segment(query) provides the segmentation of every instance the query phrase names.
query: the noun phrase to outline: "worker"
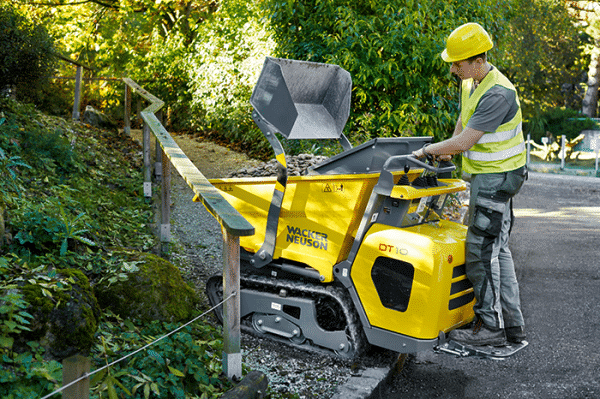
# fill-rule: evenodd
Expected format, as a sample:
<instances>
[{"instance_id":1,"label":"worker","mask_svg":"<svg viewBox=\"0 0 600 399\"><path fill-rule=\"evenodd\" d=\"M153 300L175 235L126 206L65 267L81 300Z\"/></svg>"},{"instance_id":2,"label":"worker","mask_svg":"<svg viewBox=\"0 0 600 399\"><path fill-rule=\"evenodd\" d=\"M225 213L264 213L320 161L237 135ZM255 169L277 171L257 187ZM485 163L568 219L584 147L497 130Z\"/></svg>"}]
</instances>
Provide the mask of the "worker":
<instances>
[{"instance_id":1,"label":"worker","mask_svg":"<svg viewBox=\"0 0 600 399\"><path fill-rule=\"evenodd\" d=\"M433 156L447 161L455 154L462 154L462 169L471 186L466 245L466 275L473 284L476 301L474 307L475 321L467 328L453 330L449 334L449 338L465 344L503 346L507 342L520 343L525 339L524 322L520 304L519 289L508 241L513 219L512 198L520 189L527 176L526 161L526 149L523 136L520 104L515 87L504 75L487 60L487 51L493 48L493 43L489 35L482 26L476 23L467 23L455 29L449 36L441 56L445 62L451 63L450 72L461 79L460 112L452 137L443 141L427 145L412 153L416 157Z\"/></svg>"}]
</instances>

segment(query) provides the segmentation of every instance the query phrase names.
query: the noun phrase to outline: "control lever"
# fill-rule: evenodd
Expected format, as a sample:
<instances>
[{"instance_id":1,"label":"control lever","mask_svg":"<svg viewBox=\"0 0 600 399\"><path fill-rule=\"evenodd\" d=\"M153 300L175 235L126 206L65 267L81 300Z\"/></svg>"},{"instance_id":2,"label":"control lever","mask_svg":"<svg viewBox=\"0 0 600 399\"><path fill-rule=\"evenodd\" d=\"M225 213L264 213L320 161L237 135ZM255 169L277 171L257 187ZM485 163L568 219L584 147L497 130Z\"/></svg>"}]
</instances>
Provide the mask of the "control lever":
<instances>
[{"instance_id":1,"label":"control lever","mask_svg":"<svg viewBox=\"0 0 600 399\"><path fill-rule=\"evenodd\" d=\"M404 167L404 174L399 180L397 184L398 185L410 185L410 183L408 177L408 173L410 170L410 165L406 164Z\"/></svg>"}]
</instances>

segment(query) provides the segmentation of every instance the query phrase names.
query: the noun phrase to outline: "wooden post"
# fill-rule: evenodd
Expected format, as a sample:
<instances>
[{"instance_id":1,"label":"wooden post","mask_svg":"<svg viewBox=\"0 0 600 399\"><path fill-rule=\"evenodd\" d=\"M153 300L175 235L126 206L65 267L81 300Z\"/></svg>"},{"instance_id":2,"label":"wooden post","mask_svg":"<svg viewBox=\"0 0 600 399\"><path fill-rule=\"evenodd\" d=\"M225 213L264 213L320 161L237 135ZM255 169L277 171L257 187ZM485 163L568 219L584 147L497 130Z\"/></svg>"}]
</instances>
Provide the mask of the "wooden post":
<instances>
[{"instance_id":1,"label":"wooden post","mask_svg":"<svg viewBox=\"0 0 600 399\"><path fill-rule=\"evenodd\" d=\"M63 372L63 386L79 378L85 374L90 372L90 359L80 355L76 355L62 360ZM63 390L63 399L88 399L90 391L90 382L89 378L86 378L73 385Z\"/></svg>"},{"instance_id":2,"label":"wooden post","mask_svg":"<svg viewBox=\"0 0 600 399\"><path fill-rule=\"evenodd\" d=\"M565 169L566 148L566 137L567 136L563 135L561 137L561 148L560 152L561 160L561 165L560 169L563 170Z\"/></svg>"},{"instance_id":3,"label":"wooden post","mask_svg":"<svg viewBox=\"0 0 600 399\"><path fill-rule=\"evenodd\" d=\"M74 101L72 117L73 120L80 120L80 109L79 111L80 105L81 92L82 72L82 66L78 65L76 71L75 88Z\"/></svg>"},{"instance_id":4,"label":"wooden post","mask_svg":"<svg viewBox=\"0 0 600 399\"><path fill-rule=\"evenodd\" d=\"M156 137L155 156L155 165L154 172L156 181L160 181L164 169L163 166L163 151L160 144L160 140ZM162 111L159 110L156 114L158 120L162 125Z\"/></svg>"},{"instance_id":5,"label":"wooden post","mask_svg":"<svg viewBox=\"0 0 600 399\"><path fill-rule=\"evenodd\" d=\"M143 128L143 152L144 174L144 180L143 187L144 197L148 198L152 197L151 166L151 162L150 155L151 150L150 145L150 129L147 123L144 123Z\"/></svg>"},{"instance_id":6,"label":"wooden post","mask_svg":"<svg viewBox=\"0 0 600 399\"><path fill-rule=\"evenodd\" d=\"M231 235L225 228L222 228L223 240L223 289L223 298L227 298L231 295L235 293L235 295L224 303L223 326L224 341L223 344L223 370L229 379L234 377L241 378L242 374L242 360L240 346L241 341L240 322L240 278L239 261L240 257L239 246L239 237Z\"/></svg>"},{"instance_id":7,"label":"wooden post","mask_svg":"<svg viewBox=\"0 0 600 399\"><path fill-rule=\"evenodd\" d=\"M171 197L170 193L171 179L171 166L169 158L163 153L161 148L162 172L163 170L161 185L161 221L160 230L161 252L164 254L168 253L169 249L169 244L171 240L170 229L170 211ZM158 148L162 147L157 142Z\"/></svg>"},{"instance_id":8,"label":"wooden post","mask_svg":"<svg viewBox=\"0 0 600 399\"><path fill-rule=\"evenodd\" d=\"M136 104L136 109L137 121L139 124L143 124L143 118L141 117L141 113L142 107L141 109L142 102L142 98L138 98L138 100Z\"/></svg>"},{"instance_id":9,"label":"wooden post","mask_svg":"<svg viewBox=\"0 0 600 399\"><path fill-rule=\"evenodd\" d=\"M131 131L131 89L129 85L125 84L124 109L124 135L130 135Z\"/></svg>"},{"instance_id":10,"label":"wooden post","mask_svg":"<svg viewBox=\"0 0 600 399\"><path fill-rule=\"evenodd\" d=\"M598 160L600 152L600 136L597 136L597 135L592 137L590 146L593 151L594 149L595 155L595 172L594 176L598 176Z\"/></svg>"}]
</instances>

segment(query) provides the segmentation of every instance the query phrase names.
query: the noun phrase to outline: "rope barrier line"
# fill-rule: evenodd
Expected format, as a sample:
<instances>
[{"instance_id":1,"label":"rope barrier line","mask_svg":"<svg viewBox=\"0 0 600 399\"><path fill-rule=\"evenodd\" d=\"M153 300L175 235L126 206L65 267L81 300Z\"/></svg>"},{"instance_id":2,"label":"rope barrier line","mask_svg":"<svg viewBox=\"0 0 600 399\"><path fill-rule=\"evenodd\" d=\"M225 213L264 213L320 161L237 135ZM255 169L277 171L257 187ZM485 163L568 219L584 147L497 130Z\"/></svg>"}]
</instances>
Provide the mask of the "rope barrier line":
<instances>
[{"instance_id":1,"label":"rope barrier line","mask_svg":"<svg viewBox=\"0 0 600 399\"><path fill-rule=\"evenodd\" d=\"M236 295L235 291L225 299L202 314L172 331L149 343L129 354L122 357L121 358L110 363L89 373L85 373L80 377L74 380L51 393L44 396L40 399L46 399L85 379L130 357L153 345L161 340L170 336L191 324L202 317L219 307Z\"/></svg>"}]
</instances>

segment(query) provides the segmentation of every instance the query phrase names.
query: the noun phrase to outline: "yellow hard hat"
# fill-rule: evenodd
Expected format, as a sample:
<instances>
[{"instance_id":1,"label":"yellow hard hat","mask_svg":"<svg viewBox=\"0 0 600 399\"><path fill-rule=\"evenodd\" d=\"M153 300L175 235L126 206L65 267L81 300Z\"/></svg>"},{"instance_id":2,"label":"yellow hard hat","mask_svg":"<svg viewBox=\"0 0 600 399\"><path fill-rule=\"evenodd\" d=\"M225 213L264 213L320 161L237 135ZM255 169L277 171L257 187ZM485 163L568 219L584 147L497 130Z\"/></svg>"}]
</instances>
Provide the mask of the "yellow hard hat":
<instances>
[{"instance_id":1,"label":"yellow hard hat","mask_svg":"<svg viewBox=\"0 0 600 399\"><path fill-rule=\"evenodd\" d=\"M476 55L481 54L493 48L493 43L487 31L479 24L471 22L460 26L453 31L447 39L446 48L441 55L442 59L446 62L462 61Z\"/></svg>"}]
</instances>

